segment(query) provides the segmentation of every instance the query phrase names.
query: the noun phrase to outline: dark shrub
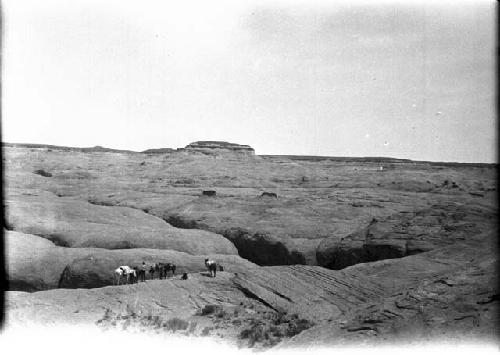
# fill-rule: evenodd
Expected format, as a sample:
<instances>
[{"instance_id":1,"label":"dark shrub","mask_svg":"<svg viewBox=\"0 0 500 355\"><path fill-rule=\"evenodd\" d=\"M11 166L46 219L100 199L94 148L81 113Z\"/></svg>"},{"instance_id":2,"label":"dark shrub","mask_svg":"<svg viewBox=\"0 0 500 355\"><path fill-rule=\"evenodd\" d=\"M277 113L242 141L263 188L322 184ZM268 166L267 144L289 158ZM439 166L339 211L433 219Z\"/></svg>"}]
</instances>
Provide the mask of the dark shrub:
<instances>
[{"instance_id":1,"label":"dark shrub","mask_svg":"<svg viewBox=\"0 0 500 355\"><path fill-rule=\"evenodd\" d=\"M201 335L204 336L208 336L210 334L211 330L215 329L212 327L205 327L202 332Z\"/></svg>"},{"instance_id":2,"label":"dark shrub","mask_svg":"<svg viewBox=\"0 0 500 355\"><path fill-rule=\"evenodd\" d=\"M52 177L52 174L42 169L38 169L34 171L34 173L44 177Z\"/></svg>"},{"instance_id":3,"label":"dark shrub","mask_svg":"<svg viewBox=\"0 0 500 355\"><path fill-rule=\"evenodd\" d=\"M164 327L174 332L180 330L186 330L190 323L182 319L176 318L172 318L167 321L167 322L163 324Z\"/></svg>"},{"instance_id":4,"label":"dark shrub","mask_svg":"<svg viewBox=\"0 0 500 355\"><path fill-rule=\"evenodd\" d=\"M218 314L223 312L222 306L218 305L209 304L204 306L201 311L201 315Z\"/></svg>"}]
</instances>

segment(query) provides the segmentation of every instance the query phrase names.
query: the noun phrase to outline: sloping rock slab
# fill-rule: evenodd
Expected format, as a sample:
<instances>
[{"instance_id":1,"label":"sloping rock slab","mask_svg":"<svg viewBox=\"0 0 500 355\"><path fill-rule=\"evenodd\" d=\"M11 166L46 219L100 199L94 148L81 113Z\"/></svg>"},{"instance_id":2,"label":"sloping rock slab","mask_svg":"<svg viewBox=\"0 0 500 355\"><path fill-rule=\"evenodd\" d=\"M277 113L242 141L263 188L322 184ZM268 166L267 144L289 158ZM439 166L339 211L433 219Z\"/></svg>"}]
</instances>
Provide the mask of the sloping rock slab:
<instances>
[{"instance_id":1,"label":"sloping rock slab","mask_svg":"<svg viewBox=\"0 0 500 355\"><path fill-rule=\"evenodd\" d=\"M5 231L7 252L7 278L10 290L26 291L30 292L51 289L60 287L67 288L91 288L112 285L113 281L113 270L122 265L137 266L141 265L143 261L150 265L160 262L173 262L177 267L177 274L205 271L204 261L205 255L194 256L186 253L171 250L139 249L108 250L96 248L69 248L57 246L47 239L32 235L9 231ZM257 267L257 266L235 255L215 254L207 254L206 257L213 259L223 266L225 270L232 272L243 272ZM149 272L146 278L151 278Z\"/></svg>"},{"instance_id":2,"label":"sloping rock slab","mask_svg":"<svg viewBox=\"0 0 500 355\"><path fill-rule=\"evenodd\" d=\"M64 288L93 288L113 285L114 279L114 270L121 265L136 266L140 266L143 261L149 266L161 262L165 263L170 262L176 265L176 272L177 278L184 273L197 273L202 272L208 276L209 275L204 264L204 259L209 258L216 261L224 267L224 271L233 272L245 272L258 267L256 265L235 255L211 254L195 256L185 253L167 250L143 249L128 249L126 250L97 250L87 254L86 256L72 261L63 271L59 283L59 287ZM151 280L151 274L147 272L146 278ZM153 278L158 278L158 274L153 274ZM171 276L170 272L167 276Z\"/></svg>"},{"instance_id":3,"label":"sloping rock slab","mask_svg":"<svg viewBox=\"0 0 500 355\"><path fill-rule=\"evenodd\" d=\"M139 210L125 207L118 207L98 206L86 202L52 196L48 194L40 195L10 195L5 201L7 225L11 229L25 233L38 235L53 241L56 245L69 247L118 249L137 248L167 249L181 251L196 255L209 253L222 254L237 254L237 250L232 243L222 236L208 231L179 229L171 226L159 218L147 214Z\"/></svg>"},{"instance_id":4,"label":"sloping rock slab","mask_svg":"<svg viewBox=\"0 0 500 355\"><path fill-rule=\"evenodd\" d=\"M58 287L61 275L65 267L75 259L92 252L92 249L76 249L59 247L47 239L32 235L11 231L4 231L7 259L6 265L7 277L10 290L31 291L47 290Z\"/></svg>"},{"instance_id":5,"label":"sloping rock slab","mask_svg":"<svg viewBox=\"0 0 500 355\"><path fill-rule=\"evenodd\" d=\"M371 304L355 309L349 318L314 327L304 332L288 342L281 345L282 347L343 345L350 344L410 343L421 344L425 342L447 341L460 342L493 342L497 344L499 315L499 293L496 274L498 260L489 259L473 267L462 268L456 271L431 277L392 296L377 304Z\"/></svg>"},{"instance_id":6,"label":"sloping rock slab","mask_svg":"<svg viewBox=\"0 0 500 355\"><path fill-rule=\"evenodd\" d=\"M444 340L461 341L493 340L498 333L498 257L496 252L497 232L493 231L475 236L466 242L461 242L431 251L398 259L390 259L348 267L342 270L347 278L363 275L382 288L390 295L377 301L371 299L339 317L328 324L320 324L302 333L282 346L316 346L386 342L412 342Z\"/></svg>"}]
</instances>

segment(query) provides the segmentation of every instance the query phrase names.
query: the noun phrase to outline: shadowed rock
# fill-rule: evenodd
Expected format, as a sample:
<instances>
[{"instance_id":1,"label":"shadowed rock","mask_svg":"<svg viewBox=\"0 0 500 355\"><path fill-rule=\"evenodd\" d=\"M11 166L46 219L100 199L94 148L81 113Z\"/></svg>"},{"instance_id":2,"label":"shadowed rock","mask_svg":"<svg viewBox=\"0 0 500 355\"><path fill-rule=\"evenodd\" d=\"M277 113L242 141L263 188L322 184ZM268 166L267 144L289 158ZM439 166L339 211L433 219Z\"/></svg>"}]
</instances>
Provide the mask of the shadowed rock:
<instances>
[{"instance_id":1,"label":"shadowed rock","mask_svg":"<svg viewBox=\"0 0 500 355\"><path fill-rule=\"evenodd\" d=\"M431 250L471 238L494 227L493 212L480 206L465 206L458 204L438 204L429 208L410 213L402 213L396 214L382 220L372 220L368 226L339 240L335 238L326 239L319 244L317 251L317 260L320 265L334 269L339 269L360 263L386 259L398 258Z\"/></svg>"},{"instance_id":2,"label":"shadowed rock","mask_svg":"<svg viewBox=\"0 0 500 355\"><path fill-rule=\"evenodd\" d=\"M259 265L278 265L301 264L305 264L306 262L304 256L297 252L291 251L280 241L268 235L259 233L251 234L241 229L234 228L229 230L224 233L225 237L232 241L237 249L240 256L253 262Z\"/></svg>"},{"instance_id":3,"label":"shadowed rock","mask_svg":"<svg viewBox=\"0 0 500 355\"><path fill-rule=\"evenodd\" d=\"M278 197L276 193L268 192L263 192L261 195L261 197L269 197L276 198Z\"/></svg>"},{"instance_id":4,"label":"shadowed rock","mask_svg":"<svg viewBox=\"0 0 500 355\"><path fill-rule=\"evenodd\" d=\"M75 323L88 322L124 328L129 320L147 321L160 319L154 329L164 329L163 324L180 324L179 331L187 331L195 322L196 334L237 338L243 333L248 337L279 332L274 321L300 318L315 325L291 339L310 344L323 341L393 339L437 333L462 335L493 332L499 292L494 286L496 237L482 232L495 228L497 217L495 166L433 163L363 158L250 156L208 146L204 147L161 155L105 151L57 150L49 152L42 148L4 148L7 228L39 236L21 236L9 266L9 279L14 288L32 291L55 287L101 287L93 289L60 289L30 293L7 291L8 320L18 324L26 320ZM144 261L175 262L179 271L177 277L124 286L107 286L112 279L110 272L120 264L139 265ZM205 256L223 263L225 269L215 278L208 277L203 264ZM203 188L217 190L218 198L200 197ZM215 314L201 315L205 305L221 306ZM53 173L51 179L32 173L39 168ZM276 191L280 198L261 198L262 191ZM294 264L290 266L259 266L245 261L236 253L261 265ZM187 280L179 279L183 272L190 273ZM342 271L312 266L316 263ZM392 166L379 172L380 164Z\"/></svg>"}]
</instances>

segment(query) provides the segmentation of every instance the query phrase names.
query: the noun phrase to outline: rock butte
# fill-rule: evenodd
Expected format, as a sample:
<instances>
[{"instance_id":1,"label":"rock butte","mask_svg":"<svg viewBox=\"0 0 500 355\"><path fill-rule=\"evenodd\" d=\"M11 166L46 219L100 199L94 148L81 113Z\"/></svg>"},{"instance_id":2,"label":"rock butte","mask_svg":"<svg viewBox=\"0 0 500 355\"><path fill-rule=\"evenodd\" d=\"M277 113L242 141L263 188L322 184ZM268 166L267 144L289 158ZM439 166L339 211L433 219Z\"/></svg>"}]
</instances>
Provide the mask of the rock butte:
<instances>
[{"instance_id":1,"label":"rock butte","mask_svg":"<svg viewBox=\"0 0 500 355\"><path fill-rule=\"evenodd\" d=\"M496 165L417 162L402 159L288 156L258 156L250 146L224 142L200 141L179 149L161 148L136 152L99 147L81 148L3 143L6 219L7 274L10 290L7 294L8 321L12 324L37 323L89 323L104 327L119 327L156 331L177 331L183 334L221 336L240 345L260 347L293 347L315 344L329 345L364 342L430 340L440 336L493 341L498 320L497 239ZM131 285L112 286L112 270L122 264L138 265L143 262L175 262L179 273L188 272L188 281L178 276ZM214 278L207 277L203 263L205 256L219 261L225 268Z\"/></svg>"}]
</instances>

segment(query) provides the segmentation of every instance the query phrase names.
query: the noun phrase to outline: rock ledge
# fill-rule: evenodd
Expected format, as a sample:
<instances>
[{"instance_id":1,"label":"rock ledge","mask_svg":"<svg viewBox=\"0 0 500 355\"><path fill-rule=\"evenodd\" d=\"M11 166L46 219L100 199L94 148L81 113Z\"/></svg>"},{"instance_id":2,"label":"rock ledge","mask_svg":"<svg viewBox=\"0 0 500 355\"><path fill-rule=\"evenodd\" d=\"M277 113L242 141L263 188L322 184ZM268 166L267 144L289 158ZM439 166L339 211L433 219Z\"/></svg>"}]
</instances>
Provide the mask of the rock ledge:
<instances>
[{"instance_id":1,"label":"rock ledge","mask_svg":"<svg viewBox=\"0 0 500 355\"><path fill-rule=\"evenodd\" d=\"M220 141L198 141L188 144L185 148L177 149L180 151L196 152L209 153L222 153L227 152L248 154L249 155L254 155L255 153L254 149L248 145L241 145L239 144Z\"/></svg>"}]
</instances>

